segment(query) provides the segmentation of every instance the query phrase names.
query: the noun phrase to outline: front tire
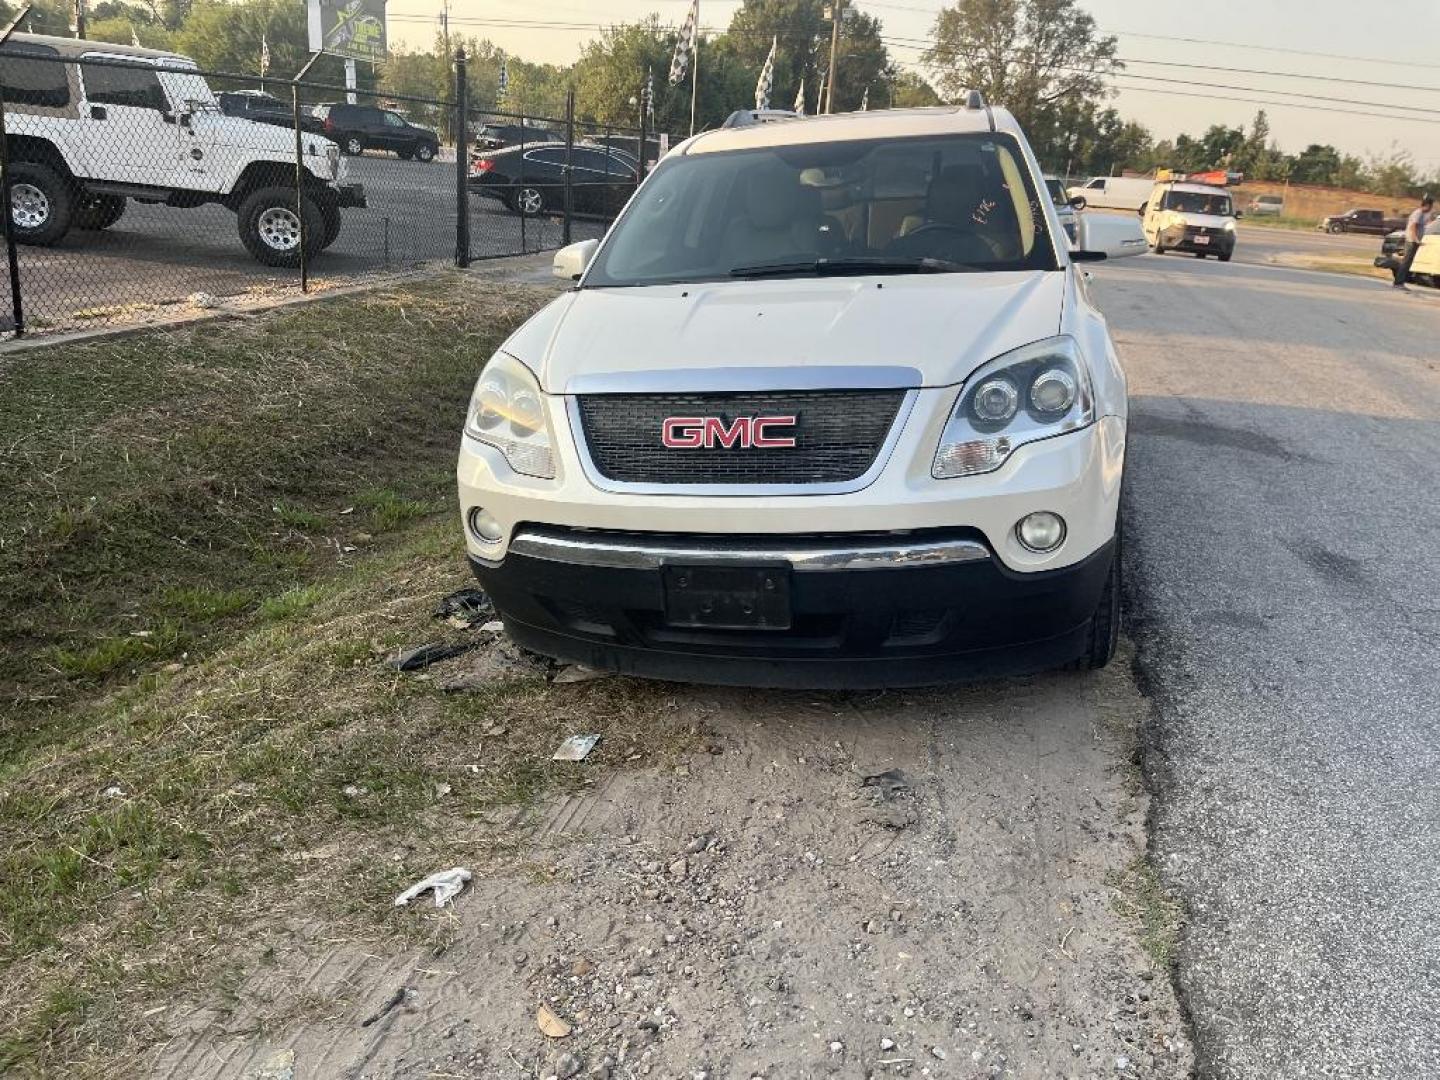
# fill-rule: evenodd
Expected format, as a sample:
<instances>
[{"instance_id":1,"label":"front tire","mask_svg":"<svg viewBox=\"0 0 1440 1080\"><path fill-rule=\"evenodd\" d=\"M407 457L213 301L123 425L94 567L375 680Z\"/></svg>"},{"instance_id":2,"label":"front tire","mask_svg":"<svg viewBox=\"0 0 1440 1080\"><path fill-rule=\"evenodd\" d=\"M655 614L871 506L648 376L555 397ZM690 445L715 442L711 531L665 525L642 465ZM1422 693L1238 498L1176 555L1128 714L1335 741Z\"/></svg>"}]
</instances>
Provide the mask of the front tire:
<instances>
[{"instance_id":1,"label":"front tire","mask_svg":"<svg viewBox=\"0 0 1440 1080\"><path fill-rule=\"evenodd\" d=\"M1122 571L1123 545L1118 524L1112 562L1097 607L1092 617L1083 651L1070 666L1073 671L1097 670L1106 666L1117 652L1121 615L1121 599L1123 586Z\"/></svg>"},{"instance_id":2,"label":"front tire","mask_svg":"<svg viewBox=\"0 0 1440 1080\"><path fill-rule=\"evenodd\" d=\"M243 200L237 212L237 225L242 242L256 260L267 266L291 268L299 266L301 247L301 217L297 214L294 188L270 187L257 190ZM321 210L313 200L307 196L301 199L300 213L304 215L305 248L307 255L317 253L323 246L325 223Z\"/></svg>"},{"instance_id":3,"label":"front tire","mask_svg":"<svg viewBox=\"0 0 1440 1080\"><path fill-rule=\"evenodd\" d=\"M1341 234L1344 230L1343 226L1338 223L1333 223L1328 226L1326 231L1331 234Z\"/></svg>"},{"instance_id":4,"label":"front tire","mask_svg":"<svg viewBox=\"0 0 1440 1080\"><path fill-rule=\"evenodd\" d=\"M1218 257L1221 262L1227 262L1231 261L1232 255L1234 253L1227 252L1221 253Z\"/></svg>"},{"instance_id":5,"label":"front tire","mask_svg":"<svg viewBox=\"0 0 1440 1080\"><path fill-rule=\"evenodd\" d=\"M37 246L50 246L62 239L68 231L71 223L74 202L71 184L51 167L37 163L20 161L10 166L11 196L10 218L16 242Z\"/></svg>"},{"instance_id":6,"label":"front tire","mask_svg":"<svg viewBox=\"0 0 1440 1080\"><path fill-rule=\"evenodd\" d=\"M423 143L414 148L414 157L423 163L428 163L433 160L436 155L436 148L429 144Z\"/></svg>"},{"instance_id":7,"label":"front tire","mask_svg":"<svg viewBox=\"0 0 1440 1080\"><path fill-rule=\"evenodd\" d=\"M341 213L339 207L331 203L324 203L319 206L322 219L323 226L319 243L319 249L324 250L331 246L338 237L341 229Z\"/></svg>"},{"instance_id":8,"label":"front tire","mask_svg":"<svg viewBox=\"0 0 1440 1080\"><path fill-rule=\"evenodd\" d=\"M126 199L119 196L95 195L82 198L79 205L74 210L72 222L75 227L87 230L102 230L116 223L123 216L126 206Z\"/></svg>"},{"instance_id":9,"label":"front tire","mask_svg":"<svg viewBox=\"0 0 1440 1080\"><path fill-rule=\"evenodd\" d=\"M352 135L346 137L341 144L342 150L348 155L353 156L357 156L361 154L365 148L363 140L358 135Z\"/></svg>"}]
</instances>

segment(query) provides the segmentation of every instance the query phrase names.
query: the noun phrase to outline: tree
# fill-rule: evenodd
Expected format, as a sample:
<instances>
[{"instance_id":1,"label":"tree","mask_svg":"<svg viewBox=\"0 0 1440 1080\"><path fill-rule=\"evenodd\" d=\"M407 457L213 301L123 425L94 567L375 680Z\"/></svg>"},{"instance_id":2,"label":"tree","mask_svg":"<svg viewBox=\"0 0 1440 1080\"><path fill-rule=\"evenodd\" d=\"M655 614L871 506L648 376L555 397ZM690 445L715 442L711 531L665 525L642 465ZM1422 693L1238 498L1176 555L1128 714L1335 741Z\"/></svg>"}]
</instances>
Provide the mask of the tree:
<instances>
[{"instance_id":1,"label":"tree","mask_svg":"<svg viewBox=\"0 0 1440 1080\"><path fill-rule=\"evenodd\" d=\"M1084 111L1085 104L1096 105L1108 95L1104 77L1123 67L1115 58L1116 38L1099 34L1094 19L1072 0L958 0L953 7L940 11L933 29L934 45L924 55L924 61L934 74L939 91L947 100L956 101L969 89L979 89L989 102L1009 108L1031 139L1050 145L1059 143L1059 115Z\"/></svg>"},{"instance_id":2,"label":"tree","mask_svg":"<svg viewBox=\"0 0 1440 1080\"><path fill-rule=\"evenodd\" d=\"M1323 185L1332 185L1336 183L1336 176L1341 166L1341 156L1333 146L1320 144L1309 144L1294 160L1289 178L1294 182Z\"/></svg>"},{"instance_id":3,"label":"tree","mask_svg":"<svg viewBox=\"0 0 1440 1080\"><path fill-rule=\"evenodd\" d=\"M817 94L823 77L828 79L831 24L825 17L826 0L746 0L732 18L722 44L740 65L751 72L749 83L752 89L774 39L778 43L771 105L780 108L789 108L803 78L808 96ZM851 0L847 1L838 39L834 112L857 110L868 87L873 104L887 80L894 74L878 20L858 10ZM752 103L743 99L730 106L729 111Z\"/></svg>"},{"instance_id":4,"label":"tree","mask_svg":"<svg viewBox=\"0 0 1440 1080\"><path fill-rule=\"evenodd\" d=\"M930 83L916 73L901 70L890 82L888 98L882 99L878 98L876 92L872 91L871 98L872 107L877 107L881 104L895 108L929 107L941 104L941 99Z\"/></svg>"},{"instance_id":5,"label":"tree","mask_svg":"<svg viewBox=\"0 0 1440 1080\"><path fill-rule=\"evenodd\" d=\"M1399 197L1418 193L1422 185L1415 169L1414 160L1408 152L1394 145L1386 155L1373 155L1368 164L1369 182L1366 189L1378 194Z\"/></svg>"},{"instance_id":6,"label":"tree","mask_svg":"<svg viewBox=\"0 0 1440 1080\"><path fill-rule=\"evenodd\" d=\"M656 85L657 128L661 130L685 130L688 126L688 92L683 101L678 94L664 92L670 89L666 83L674 45L673 34L660 25L658 16L652 15L645 22L612 27L586 44L573 72L578 114L595 121L633 127L639 124L638 105L629 104L632 98L639 100L648 74L653 74ZM703 62L702 58L702 80L711 77Z\"/></svg>"}]
</instances>

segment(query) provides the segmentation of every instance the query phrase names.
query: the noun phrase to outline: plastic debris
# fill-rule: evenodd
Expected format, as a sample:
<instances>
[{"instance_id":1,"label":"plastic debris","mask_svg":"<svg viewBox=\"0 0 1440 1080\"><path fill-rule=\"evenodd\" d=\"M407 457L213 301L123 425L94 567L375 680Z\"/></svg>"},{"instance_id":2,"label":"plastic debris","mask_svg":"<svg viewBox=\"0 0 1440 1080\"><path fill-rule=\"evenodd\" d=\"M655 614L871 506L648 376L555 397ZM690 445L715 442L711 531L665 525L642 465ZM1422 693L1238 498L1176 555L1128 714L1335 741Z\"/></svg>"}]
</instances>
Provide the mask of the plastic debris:
<instances>
[{"instance_id":1,"label":"plastic debris","mask_svg":"<svg viewBox=\"0 0 1440 1080\"><path fill-rule=\"evenodd\" d=\"M901 770L897 769L890 769L883 772L862 777L862 786L878 788L881 798L886 801L890 801L898 795L907 793L911 790L910 783Z\"/></svg>"},{"instance_id":2,"label":"plastic debris","mask_svg":"<svg viewBox=\"0 0 1440 1080\"><path fill-rule=\"evenodd\" d=\"M571 735L562 743L553 756L552 760L559 761L583 761L593 749L600 739L600 734Z\"/></svg>"},{"instance_id":3,"label":"plastic debris","mask_svg":"<svg viewBox=\"0 0 1440 1080\"><path fill-rule=\"evenodd\" d=\"M421 669L437 662L460 655L473 647L470 643L460 644L430 643L402 651L391 656L386 662L397 671L409 671Z\"/></svg>"},{"instance_id":4,"label":"plastic debris","mask_svg":"<svg viewBox=\"0 0 1440 1080\"><path fill-rule=\"evenodd\" d=\"M438 603L434 613L437 618L443 618L460 627L469 627L492 618L494 613L493 603L483 591L473 588L465 588L452 593L442 598Z\"/></svg>"},{"instance_id":5,"label":"plastic debris","mask_svg":"<svg viewBox=\"0 0 1440 1080\"><path fill-rule=\"evenodd\" d=\"M413 900L428 891L433 890L435 906L440 909L461 892L473 876L470 870L460 867L456 867L449 870L438 872L423 879L401 893L394 901L394 906L406 906Z\"/></svg>"},{"instance_id":6,"label":"plastic debris","mask_svg":"<svg viewBox=\"0 0 1440 1080\"><path fill-rule=\"evenodd\" d=\"M542 1004L537 1011L536 1020L539 1030L547 1037L553 1039L565 1038L571 1034L571 1025L561 1018L547 1006Z\"/></svg>"},{"instance_id":7,"label":"plastic debris","mask_svg":"<svg viewBox=\"0 0 1440 1080\"><path fill-rule=\"evenodd\" d=\"M596 670L583 665L573 664L567 664L559 669L552 680L554 684L572 684L607 678L614 673Z\"/></svg>"},{"instance_id":8,"label":"plastic debris","mask_svg":"<svg viewBox=\"0 0 1440 1080\"><path fill-rule=\"evenodd\" d=\"M294 1080L295 1053L293 1049L283 1049L273 1053L259 1065L258 1069L253 1073L249 1074L249 1080Z\"/></svg>"}]
</instances>

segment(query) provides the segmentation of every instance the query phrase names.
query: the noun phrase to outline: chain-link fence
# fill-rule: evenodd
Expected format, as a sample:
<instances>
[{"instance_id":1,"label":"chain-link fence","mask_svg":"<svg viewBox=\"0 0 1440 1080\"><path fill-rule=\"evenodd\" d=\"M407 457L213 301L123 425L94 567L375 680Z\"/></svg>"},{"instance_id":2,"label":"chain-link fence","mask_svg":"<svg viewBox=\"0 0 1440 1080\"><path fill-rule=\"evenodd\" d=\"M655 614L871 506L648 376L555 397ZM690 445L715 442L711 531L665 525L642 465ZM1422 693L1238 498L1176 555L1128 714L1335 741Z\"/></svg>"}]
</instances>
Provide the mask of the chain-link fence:
<instances>
[{"instance_id":1,"label":"chain-link fence","mask_svg":"<svg viewBox=\"0 0 1440 1080\"><path fill-rule=\"evenodd\" d=\"M0 156L10 213L6 217L7 278L0 302L0 328L15 333L131 323L233 297L259 298L447 259L463 266L475 259L540 251L601 233L644 174L639 130L588 125L572 119L471 112L465 102L464 59L457 58L453 101L203 71L173 54L111 44L17 34L0 46L0 103L5 111ZM522 139L496 137L512 121ZM451 132L466 133L458 148Z\"/></svg>"}]
</instances>

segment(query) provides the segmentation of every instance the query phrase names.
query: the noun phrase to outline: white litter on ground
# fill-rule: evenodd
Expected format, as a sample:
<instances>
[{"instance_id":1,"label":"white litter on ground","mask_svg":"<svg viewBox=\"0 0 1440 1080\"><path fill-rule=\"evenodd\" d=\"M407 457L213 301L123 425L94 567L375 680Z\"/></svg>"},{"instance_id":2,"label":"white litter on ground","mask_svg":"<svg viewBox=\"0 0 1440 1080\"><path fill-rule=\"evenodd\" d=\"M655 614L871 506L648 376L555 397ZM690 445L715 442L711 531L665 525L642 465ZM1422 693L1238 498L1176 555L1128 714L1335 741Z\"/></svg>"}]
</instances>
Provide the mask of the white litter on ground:
<instances>
[{"instance_id":1,"label":"white litter on ground","mask_svg":"<svg viewBox=\"0 0 1440 1080\"><path fill-rule=\"evenodd\" d=\"M468 869L457 867L433 874L416 883L395 898L394 906L406 906L413 900L428 891L433 890L436 908L441 908L461 892L474 875Z\"/></svg>"}]
</instances>

